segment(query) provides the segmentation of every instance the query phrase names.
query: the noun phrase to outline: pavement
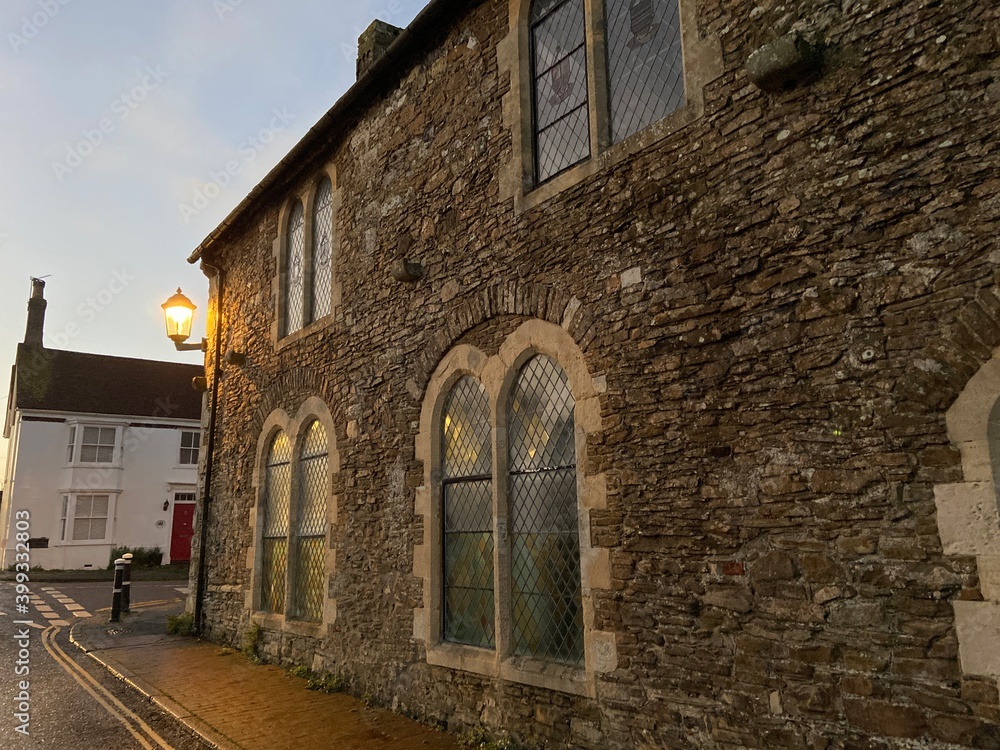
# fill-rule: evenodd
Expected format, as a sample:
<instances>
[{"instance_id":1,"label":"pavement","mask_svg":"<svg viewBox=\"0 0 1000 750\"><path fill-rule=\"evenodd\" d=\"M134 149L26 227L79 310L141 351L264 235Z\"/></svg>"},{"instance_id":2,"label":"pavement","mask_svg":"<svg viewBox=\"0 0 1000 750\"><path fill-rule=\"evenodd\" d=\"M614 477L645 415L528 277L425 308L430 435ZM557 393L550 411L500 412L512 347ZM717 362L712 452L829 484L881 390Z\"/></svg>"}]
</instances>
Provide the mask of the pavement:
<instances>
[{"instance_id":1,"label":"pavement","mask_svg":"<svg viewBox=\"0 0 1000 750\"><path fill-rule=\"evenodd\" d=\"M181 601L144 607L137 606L118 623L108 623L108 612L96 612L95 617L74 624L70 640L88 655L202 737L209 744L221 750L306 750L335 747L341 750L458 750L461 744L452 736L340 693L330 694L306 690L306 680L289 674L275 666L253 664L240 653L190 636L166 635L166 617L184 611Z\"/></svg>"}]
</instances>

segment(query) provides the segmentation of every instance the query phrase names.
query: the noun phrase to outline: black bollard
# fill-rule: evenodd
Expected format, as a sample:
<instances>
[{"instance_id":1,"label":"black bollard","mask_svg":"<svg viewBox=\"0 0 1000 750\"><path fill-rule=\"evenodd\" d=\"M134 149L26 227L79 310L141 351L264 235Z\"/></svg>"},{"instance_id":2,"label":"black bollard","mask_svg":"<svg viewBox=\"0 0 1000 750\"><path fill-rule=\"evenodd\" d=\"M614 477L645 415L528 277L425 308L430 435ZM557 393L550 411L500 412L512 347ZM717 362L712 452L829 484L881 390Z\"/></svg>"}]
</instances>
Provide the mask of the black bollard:
<instances>
[{"instance_id":1,"label":"black bollard","mask_svg":"<svg viewBox=\"0 0 1000 750\"><path fill-rule=\"evenodd\" d=\"M127 553L122 556L124 562L124 566L122 584L122 612L126 614L130 613L130 586L131 570L133 555L132 553Z\"/></svg>"},{"instance_id":2,"label":"black bollard","mask_svg":"<svg viewBox=\"0 0 1000 750\"><path fill-rule=\"evenodd\" d=\"M111 616L110 622L120 622L121 617L122 599L122 585L125 563L124 559L120 558L115 560L115 570L113 596Z\"/></svg>"}]
</instances>

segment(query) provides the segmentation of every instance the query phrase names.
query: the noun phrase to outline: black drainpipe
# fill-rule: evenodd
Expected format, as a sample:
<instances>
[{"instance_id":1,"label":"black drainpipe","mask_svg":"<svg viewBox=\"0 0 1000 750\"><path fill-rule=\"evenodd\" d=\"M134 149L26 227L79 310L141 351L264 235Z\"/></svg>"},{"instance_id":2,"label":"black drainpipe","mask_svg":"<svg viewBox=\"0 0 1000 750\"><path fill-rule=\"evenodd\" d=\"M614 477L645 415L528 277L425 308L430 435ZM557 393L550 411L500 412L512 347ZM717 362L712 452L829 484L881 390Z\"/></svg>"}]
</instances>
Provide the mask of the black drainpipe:
<instances>
[{"instance_id":1,"label":"black drainpipe","mask_svg":"<svg viewBox=\"0 0 1000 750\"><path fill-rule=\"evenodd\" d=\"M224 289L224 274L221 269L202 260L202 267L214 270L217 282L214 369L213 373L210 417L208 431L207 452L200 518L200 542L198 558L198 568L194 607L194 625L196 633L201 636L204 632L204 599L207 582L206 555L213 470L215 454L215 442L222 360L221 354Z\"/></svg>"}]
</instances>

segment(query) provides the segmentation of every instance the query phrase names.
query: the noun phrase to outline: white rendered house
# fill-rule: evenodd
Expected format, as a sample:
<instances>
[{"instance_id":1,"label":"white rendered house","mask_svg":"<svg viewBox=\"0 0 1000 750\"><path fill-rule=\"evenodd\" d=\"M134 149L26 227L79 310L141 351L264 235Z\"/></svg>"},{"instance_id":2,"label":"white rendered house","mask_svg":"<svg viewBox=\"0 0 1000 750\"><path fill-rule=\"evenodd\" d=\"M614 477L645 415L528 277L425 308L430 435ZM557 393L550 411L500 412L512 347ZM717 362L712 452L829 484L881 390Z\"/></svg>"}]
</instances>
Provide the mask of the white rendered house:
<instances>
[{"instance_id":1,"label":"white rendered house","mask_svg":"<svg viewBox=\"0 0 1000 750\"><path fill-rule=\"evenodd\" d=\"M204 373L199 366L45 349L42 345L45 302L43 295L44 282L35 280L28 308L28 324L24 342L18 345L3 433L10 440L0 508L0 563L5 569L23 558L17 558L18 531L30 537L30 564L48 569L105 568L114 547L160 547L164 563L189 560L195 505L200 438L201 394L192 389L191 379Z\"/></svg>"}]
</instances>

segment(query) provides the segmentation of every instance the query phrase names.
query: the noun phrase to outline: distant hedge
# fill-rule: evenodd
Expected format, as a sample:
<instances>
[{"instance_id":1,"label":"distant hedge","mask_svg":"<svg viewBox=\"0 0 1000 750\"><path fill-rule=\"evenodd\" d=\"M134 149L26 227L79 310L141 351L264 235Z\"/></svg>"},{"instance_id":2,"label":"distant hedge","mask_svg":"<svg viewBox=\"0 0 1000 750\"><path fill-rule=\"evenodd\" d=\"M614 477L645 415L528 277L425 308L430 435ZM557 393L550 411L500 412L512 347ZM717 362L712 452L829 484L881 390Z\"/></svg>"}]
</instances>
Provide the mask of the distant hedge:
<instances>
[{"instance_id":1,"label":"distant hedge","mask_svg":"<svg viewBox=\"0 0 1000 750\"><path fill-rule=\"evenodd\" d=\"M132 565L132 569L143 568L157 567L161 566L163 554L159 547L146 548L144 547L133 548L125 547L116 547L111 550L108 570L113 569L115 560L127 553L133 553Z\"/></svg>"}]
</instances>

